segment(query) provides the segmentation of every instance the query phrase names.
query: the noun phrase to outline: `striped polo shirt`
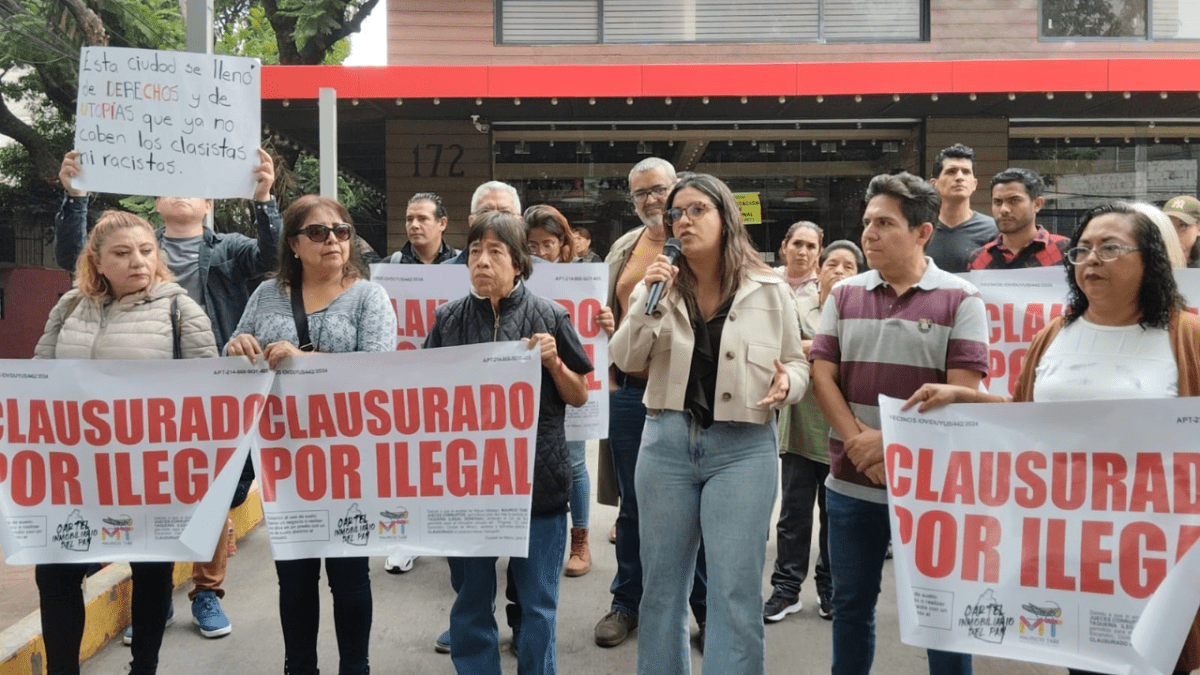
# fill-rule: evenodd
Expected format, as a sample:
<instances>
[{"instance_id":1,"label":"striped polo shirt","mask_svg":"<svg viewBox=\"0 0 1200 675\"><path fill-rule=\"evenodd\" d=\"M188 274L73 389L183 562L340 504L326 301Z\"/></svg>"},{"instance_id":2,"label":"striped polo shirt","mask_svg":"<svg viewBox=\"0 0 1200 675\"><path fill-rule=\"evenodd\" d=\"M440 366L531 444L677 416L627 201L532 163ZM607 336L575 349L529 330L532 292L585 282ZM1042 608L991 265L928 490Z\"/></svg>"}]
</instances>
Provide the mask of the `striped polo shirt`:
<instances>
[{"instance_id":1,"label":"striped polo shirt","mask_svg":"<svg viewBox=\"0 0 1200 675\"><path fill-rule=\"evenodd\" d=\"M811 346L811 358L837 364L839 387L852 412L869 427L880 429L879 394L905 399L924 383L945 383L947 369L968 369L988 373L987 319L979 291L967 281L941 270L926 256L927 269L917 283L899 297L874 269L838 283L824 304L821 326ZM878 503L886 503L886 491L858 472L845 453L841 438L830 428L830 473L825 486L841 494Z\"/></svg>"}]
</instances>

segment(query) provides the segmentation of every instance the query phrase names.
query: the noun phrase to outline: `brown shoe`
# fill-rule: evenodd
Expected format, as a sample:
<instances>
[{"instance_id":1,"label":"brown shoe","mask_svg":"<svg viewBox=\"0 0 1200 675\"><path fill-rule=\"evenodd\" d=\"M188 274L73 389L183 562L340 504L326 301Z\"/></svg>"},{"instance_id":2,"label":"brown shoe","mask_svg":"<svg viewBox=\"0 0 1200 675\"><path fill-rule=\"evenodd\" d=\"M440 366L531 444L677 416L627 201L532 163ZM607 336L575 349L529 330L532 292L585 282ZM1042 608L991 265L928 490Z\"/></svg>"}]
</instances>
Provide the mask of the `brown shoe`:
<instances>
[{"instance_id":1,"label":"brown shoe","mask_svg":"<svg viewBox=\"0 0 1200 675\"><path fill-rule=\"evenodd\" d=\"M599 646L608 647L616 647L626 640L632 630L638 626L638 617L618 609L614 609L604 616L595 628L595 641Z\"/></svg>"},{"instance_id":2,"label":"brown shoe","mask_svg":"<svg viewBox=\"0 0 1200 675\"><path fill-rule=\"evenodd\" d=\"M565 577L578 577L587 574L591 568L591 561L588 540L588 528L570 528L571 541L570 556L565 568Z\"/></svg>"}]
</instances>

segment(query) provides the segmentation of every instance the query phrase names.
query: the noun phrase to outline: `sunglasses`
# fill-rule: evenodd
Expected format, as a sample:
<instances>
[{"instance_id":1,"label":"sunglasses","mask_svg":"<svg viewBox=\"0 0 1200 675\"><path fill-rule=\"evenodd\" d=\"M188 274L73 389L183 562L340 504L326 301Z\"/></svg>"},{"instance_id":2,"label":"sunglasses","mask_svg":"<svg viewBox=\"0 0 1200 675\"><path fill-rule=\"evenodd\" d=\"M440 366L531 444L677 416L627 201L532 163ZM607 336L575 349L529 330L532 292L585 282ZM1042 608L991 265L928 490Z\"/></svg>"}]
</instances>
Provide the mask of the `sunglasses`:
<instances>
[{"instance_id":1,"label":"sunglasses","mask_svg":"<svg viewBox=\"0 0 1200 675\"><path fill-rule=\"evenodd\" d=\"M306 235L312 242L321 243L325 242L331 232L338 241L348 241L353 233L353 226L347 223L334 223L330 225L319 223L314 223L300 229L297 236L301 234Z\"/></svg>"}]
</instances>

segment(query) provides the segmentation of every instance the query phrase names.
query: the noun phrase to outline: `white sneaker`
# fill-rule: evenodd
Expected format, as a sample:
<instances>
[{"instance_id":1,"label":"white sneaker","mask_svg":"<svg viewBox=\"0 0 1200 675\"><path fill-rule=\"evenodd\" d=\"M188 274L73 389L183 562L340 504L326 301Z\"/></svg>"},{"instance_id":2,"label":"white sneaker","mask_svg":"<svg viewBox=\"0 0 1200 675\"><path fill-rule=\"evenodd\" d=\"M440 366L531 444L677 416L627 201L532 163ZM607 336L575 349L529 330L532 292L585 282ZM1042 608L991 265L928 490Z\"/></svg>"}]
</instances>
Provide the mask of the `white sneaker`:
<instances>
[{"instance_id":1,"label":"white sneaker","mask_svg":"<svg viewBox=\"0 0 1200 675\"><path fill-rule=\"evenodd\" d=\"M399 574L407 572L412 569L417 556L392 555L387 557L384 564L385 571L392 574Z\"/></svg>"}]
</instances>

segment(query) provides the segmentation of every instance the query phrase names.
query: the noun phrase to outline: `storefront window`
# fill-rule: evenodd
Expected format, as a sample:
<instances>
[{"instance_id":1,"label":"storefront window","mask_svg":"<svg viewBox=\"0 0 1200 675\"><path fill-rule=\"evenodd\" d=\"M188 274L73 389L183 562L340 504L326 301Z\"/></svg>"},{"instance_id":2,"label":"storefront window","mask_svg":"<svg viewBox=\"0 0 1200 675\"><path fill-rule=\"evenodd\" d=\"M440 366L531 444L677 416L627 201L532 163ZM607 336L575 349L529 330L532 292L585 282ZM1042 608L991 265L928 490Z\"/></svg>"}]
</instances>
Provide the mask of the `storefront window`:
<instances>
[{"instance_id":1,"label":"storefront window","mask_svg":"<svg viewBox=\"0 0 1200 675\"><path fill-rule=\"evenodd\" d=\"M530 131L525 140L495 143L496 177L517 187L524 206L547 202L562 211L572 225L586 225L593 235L594 248L602 255L615 238L640 224L628 195L628 171L638 162L652 155L670 160L681 170L711 173L725 181L735 193L760 206L747 221L747 229L759 251L773 261L788 226L799 220L814 221L826 230L825 241L846 238L857 241L861 235L862 200L869 179L876 174L920 166L916 149L910 139L913 129L846 130L847 139L828 140L838 132L825 130L816 138L784 138L783 129L778 140L765 140L760 130L758 140L732 139L730 130L706 130L704 141L639 140L587 141L538 140L536 131Z\"/></svg>"},{"instance_id":2,"label":"storefront window","mask_svg":"<svg viewBox=\"0 0 1200 675\"><path fill-rule=\"evenodd\" d=\"M1173 196L1198 194L1200 187L1200 151L1190 138L1172 137L1147 138L1099 137L1013 137L1009 145L1010 164L1035 170L1042 174L1047 183L1046 204L1039 216L1039 223L1058 234L1070 235L1080 216L1094 206L1117 200L1149 202L1160 206Z\"/></svg>"},{"instance_id":3,"label":"storefront window","mask_svg":"<svg viewBox=\"0 0 1200 675\"><path fill-rule=\"evenodd\" d=\"M1147 0L1042 0L1042 34L1046 37L1125 38L1147 38Z\"/></svg>"}]
</instances>

